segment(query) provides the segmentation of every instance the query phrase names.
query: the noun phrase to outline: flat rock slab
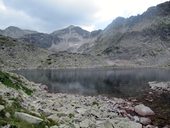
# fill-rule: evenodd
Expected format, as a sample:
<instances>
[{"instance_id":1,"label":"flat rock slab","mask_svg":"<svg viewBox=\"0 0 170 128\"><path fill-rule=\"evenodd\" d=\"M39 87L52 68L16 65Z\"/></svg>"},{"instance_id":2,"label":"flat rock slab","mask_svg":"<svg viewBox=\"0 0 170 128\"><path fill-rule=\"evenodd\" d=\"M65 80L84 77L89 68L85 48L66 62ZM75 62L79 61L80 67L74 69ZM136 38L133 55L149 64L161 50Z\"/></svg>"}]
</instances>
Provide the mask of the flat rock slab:
<instances>
[{"instance_id":1,"label":"flat rock slab","mask_svg":"<svg viewBox=\"0 0 170 128\"><path fill-rule=\"evenodd\" d=\"M38 124L43 121L43 119L30 115L26 113L20 112L15 112L15 117L25 121L32 124Z\"/></svg>"}]
</instances>

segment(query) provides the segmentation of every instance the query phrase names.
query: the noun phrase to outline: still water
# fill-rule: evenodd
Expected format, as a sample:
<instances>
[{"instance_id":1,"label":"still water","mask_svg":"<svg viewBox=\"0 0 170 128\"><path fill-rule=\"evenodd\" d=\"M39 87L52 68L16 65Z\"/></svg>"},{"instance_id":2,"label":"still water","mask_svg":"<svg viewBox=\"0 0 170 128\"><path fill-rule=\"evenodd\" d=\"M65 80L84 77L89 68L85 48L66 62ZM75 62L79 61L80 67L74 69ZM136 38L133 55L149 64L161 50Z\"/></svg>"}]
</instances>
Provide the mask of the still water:
<instances>
[{"instance_id":1,"label":"still water","mask_svg":"<svg viewBox=\"0 0 170 128\"><path fill-rule=\"evenodd\" d=\"M106 95L110 97L114 96L119 97L133 97L140 96L149 90L148 82L151 81L170 81L170 70L160 69L152 69L147 68L143 69L83 69L51 70L22 70L14 71L24 76L28 79L35 82L44 84L48 86L50 92L54 92L54 93L58 92L75 94L90 95Z\"/></svg>"}]
</instances>

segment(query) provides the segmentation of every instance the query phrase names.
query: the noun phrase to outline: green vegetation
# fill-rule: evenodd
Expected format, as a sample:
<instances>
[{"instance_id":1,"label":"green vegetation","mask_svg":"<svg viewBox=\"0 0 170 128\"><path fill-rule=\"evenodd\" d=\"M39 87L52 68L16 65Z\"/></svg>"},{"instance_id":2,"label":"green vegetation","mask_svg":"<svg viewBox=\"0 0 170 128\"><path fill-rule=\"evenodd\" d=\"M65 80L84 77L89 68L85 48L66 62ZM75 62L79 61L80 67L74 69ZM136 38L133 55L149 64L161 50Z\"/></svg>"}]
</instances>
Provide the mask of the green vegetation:
<instances>
[{"instance_id":1,"label":"green vegetation","mask_svg":"<svg viewBox=\"0 0 170 128\"><path fill-rule=\"evenodd\" d=\"M8 124L10 124L10 128L45 128L46 126L50 126L57 125L59 124L51 120L47 120L47 119L44 115L38 116L30 112L26 109L21 106L20 104L20 100L18 98L14 99L9 99L14 102L10 105L4 100L2 99L4 98L0 97L0 104L5 106L5 109L0 112L0 126L4 126ZM25 121L18 119L14 116L15 112L21 112L28 113L28 114L42 118L44 121L39 124L31 124ZM6 115L6 113L9 113L10 115L8 118Z\"/></svg>"},{"instance_id":2,"label":"green vegetation","mask_svg":"<svg viewBox=\"0 0 170 128\"><path fill-rule=\"evenodd\" d=\"M99 103L96 101L95 101L91 104L93 105L95 105L99 106Z\"/></svg>"},{"instance_id":3,"label":"green vegetation","mask_svg":"<svg viewBox=\"0 0 170 128\"><path fill-rule=\"evenodd\" d=\"M70 113L69 116L69 118L72 118L76 116L72 113Z\"/></svg>"},{"instance_id":4,"label":"green vegetation","mask_svg":"<svg viewBox=\"0 0 170 128\"><path fill-rule=\"evenodd\" d=\"M33 91L32 90L27 88L28 87L23 86L21 81L17 78L13 76L11 76L7 73L5 73L1 71L0 72L0 82L1 82L8 87L15 88L13 89L19 90L23 90L26 94L31 95Z\"/></svg>"}]
</instances>

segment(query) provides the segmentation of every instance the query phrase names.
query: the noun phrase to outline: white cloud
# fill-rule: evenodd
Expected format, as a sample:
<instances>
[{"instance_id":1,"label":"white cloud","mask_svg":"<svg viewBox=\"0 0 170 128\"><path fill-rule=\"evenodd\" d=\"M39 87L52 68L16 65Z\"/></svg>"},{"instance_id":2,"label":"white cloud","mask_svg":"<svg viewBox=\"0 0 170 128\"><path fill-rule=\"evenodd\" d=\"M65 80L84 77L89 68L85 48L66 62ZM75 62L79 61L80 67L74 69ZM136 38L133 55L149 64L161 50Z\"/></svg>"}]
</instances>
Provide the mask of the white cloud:
<instances>
[{"instance_id":1,"label":"white cloud","mask_svg":"<svg viewBox=\"0 0 170 128\"><path fill-rule=\"evenodd\" d=\"M91 32L92 31L96 29L96 26L94 25L80 25L81 28L87 30Z\"/></svg>"},{"instance_id":2,"label":"white cloud","mask_svg":"<svg viewBox=\"0 0 170 128\"><path fill-rule=\"evenodd\" d=\"M98 19L97 22L97 23L101 23L103 22L108 23L112 21L115 18L119 16L126 17L126 18L131 16L134 15L141 14L149 8L149 7L154 6L158 4L167 1L165 0L93 0L96 5L97 5L99 9L95 14L95 18Z\"/></svg>"},{"instance_id":3,"label":"white cloud","mask_svg":"<svg viewBox=\"0 0 170 128\"><path fill-rule=\"evenodd\" d=\"M75 25L79 25L85 29L90 30L102 28L106 27L113 19L119 16L128 17L132 15L142 14L149 6L154 6L167 0L30 0L26 1L22 0L0 0L0 12L1 20L0 29L8 26L13 25L24 28L33 29L46 32L50 32L60 28L60 29L71 24Z\"/></svg>"},{"instance_id":4,"label":"white cloud","mask_svg":"<svg viewBox=\"0 0 170 128\"><path fill-rule=\"evenodd\" d=\"M6 8L3 2L1 0L0 3L0 10L3 11L6 9Z\"/></svg>"}]
</instances>

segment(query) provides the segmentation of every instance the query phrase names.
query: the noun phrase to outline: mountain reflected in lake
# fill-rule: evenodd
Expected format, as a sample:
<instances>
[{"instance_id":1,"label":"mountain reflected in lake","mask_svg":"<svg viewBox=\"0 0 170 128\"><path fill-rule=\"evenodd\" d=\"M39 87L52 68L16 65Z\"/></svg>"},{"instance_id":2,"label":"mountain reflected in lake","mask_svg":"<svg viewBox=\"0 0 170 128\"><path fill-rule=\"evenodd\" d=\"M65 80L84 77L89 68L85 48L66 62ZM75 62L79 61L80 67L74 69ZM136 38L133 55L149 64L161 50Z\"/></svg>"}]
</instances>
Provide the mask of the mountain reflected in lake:
<instances>
[{"instance_id":1,"label":"mountain reflected in lake","mask_svg":"<svg viewBox=\"0 0 170 128\"><path fill-rule=\"evenodd\" d=\"M170 80L170 70L160 69L150 69L148 68L144 69L83 69L51 70L22 70L14 71L24 76L28 79L35 82L45 84L48 86L50 92L58 93L59 92L63 93L89 95L103 95L121 97L128 97L139 96L141 95L149 89L148 82L151 81L166 81Z\"/></svg>"}]
</instances>

